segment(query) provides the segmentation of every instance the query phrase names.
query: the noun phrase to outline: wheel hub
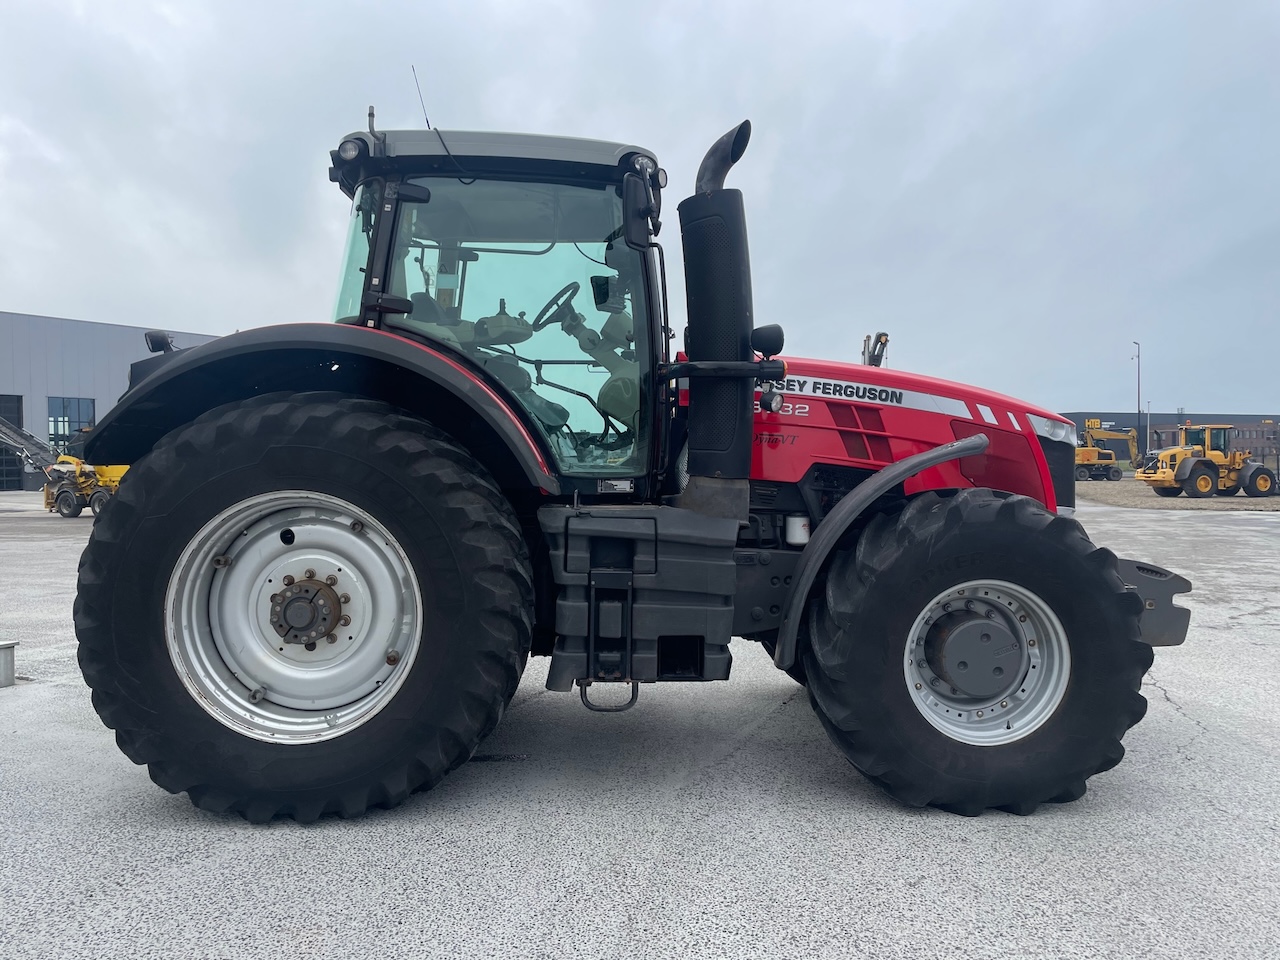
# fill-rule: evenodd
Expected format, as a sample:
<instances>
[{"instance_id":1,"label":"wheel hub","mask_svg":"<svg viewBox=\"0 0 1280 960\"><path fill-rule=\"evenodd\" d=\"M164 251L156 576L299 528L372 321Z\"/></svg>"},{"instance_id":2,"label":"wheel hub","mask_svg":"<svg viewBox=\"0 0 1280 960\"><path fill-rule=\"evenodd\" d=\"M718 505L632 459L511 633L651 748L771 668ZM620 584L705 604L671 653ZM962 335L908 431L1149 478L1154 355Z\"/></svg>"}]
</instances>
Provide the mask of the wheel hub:
<instances>
[{"instance_id":1,"label":"wheel hub","mask_svg":"<svg viewBox=\"0 0 1280 960\"><path fill-rule=\"evenodd\" d=\"M305 579L294 583L269 598L270 610L268 619L277 635L287 644L313 644L323 639L333 642L336 638L334 630L343 614L340 597L329 583L313 579Z\"/></svg>"},{"instance_id":2,"label":"wheel hub","mask_svg":"<svg viewBox=\"0 0 1280 960\"><path fill-rule=\"evenodd\" d=\"M991 696L1008 687L1021 662L1021 644L999 615L990 618L978 612L948 613L933 624L926 638L925 649L926 661L934 673L965 696L983 698Z\"/></svg>"},{"instance_id":3,"label":"wheel hub","mask_svg":"<svg viewBox=\"0 0 1280 960\"><path fill-rule=\"evenodd\" d=\"M1071 670L1070 646L1062 623L1044 599L1022 585L1000 580L973 580L955 585L934 597L918 614L906 639L903 676L913 705L930 724L953 740L978 746L994 746L1019 740L1033 732L1053 714L1065 695Z\"/></svg>"}]
</instances>

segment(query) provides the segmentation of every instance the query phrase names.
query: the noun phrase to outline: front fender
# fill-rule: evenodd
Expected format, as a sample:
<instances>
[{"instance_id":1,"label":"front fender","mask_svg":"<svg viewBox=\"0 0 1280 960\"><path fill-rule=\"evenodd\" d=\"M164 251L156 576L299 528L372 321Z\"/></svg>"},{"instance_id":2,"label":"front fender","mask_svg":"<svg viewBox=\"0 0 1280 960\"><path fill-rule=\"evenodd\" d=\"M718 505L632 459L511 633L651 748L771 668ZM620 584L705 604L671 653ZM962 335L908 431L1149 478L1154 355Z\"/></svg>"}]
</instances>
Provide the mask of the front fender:
<instances>
[{"instance_id":1,"label":"front fender","mask_svg":"<svg viewBox=\"0 0 1280 960\"><path fill-rule=\"evenodd\" d=\"M269 392L330 390L382 400L431 420L466 444L483 462L508 483L524 482L555 495L561 488L535 435L501 393L503 389L441 350L386 332L333 323L304 323L262 327L223 337L203 345L134 364L129 389L97 425L84 443L85 459L92 463L130 465L147 454L164 435L222 404ZM474 433L462 427L472 424L478 428Z\"/></svg>"},{"instance_id":2,"label":"front fender","mask_svg":"<svg viewBox=\"0 0 1280 960\"><path fill-rule=\"evenodd\" d=\"M798 631L811 590L826 560L848 528L874 501L900 483L923 470L948 461L983 453L989 445L989 438L982 433L933 448L903 459L881 470L860 484L848 495L842 498L823 520L804 550L793 574L791 589L784 604L783 619L779 629L774 652L775 665L784 670L790 668L795 660Z\"/></svg>"}]
</instances>

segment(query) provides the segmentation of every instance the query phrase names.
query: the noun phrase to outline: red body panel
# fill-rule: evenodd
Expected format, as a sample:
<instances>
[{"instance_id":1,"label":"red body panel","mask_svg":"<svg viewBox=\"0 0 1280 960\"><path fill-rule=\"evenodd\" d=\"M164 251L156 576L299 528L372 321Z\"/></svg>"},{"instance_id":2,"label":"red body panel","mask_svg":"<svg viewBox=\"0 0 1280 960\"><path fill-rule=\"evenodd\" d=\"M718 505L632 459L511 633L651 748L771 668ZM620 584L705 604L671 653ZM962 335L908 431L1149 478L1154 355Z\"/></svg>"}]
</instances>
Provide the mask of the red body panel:
<instances>
[{"instance_id":1,"label":"red body panel","mask_svg":"<svg viewBox=\"0 0 1280 960\"><path fill-rule=\"evenodd\" d=\"M985 456L945 463L906 481L908 495L931 489L983 486L1031 496L1053 509L1057 508L1045 456L1026 416L1027 412L1059 421L1061 416L987 390L896 370L815 360L787 360L787 379L774 384L785 403L780 413L756 412L751 479L797 483L814 462L876 470L912 454L977 433L985 433L992 441Z\"/></svg>"}]
</instances>

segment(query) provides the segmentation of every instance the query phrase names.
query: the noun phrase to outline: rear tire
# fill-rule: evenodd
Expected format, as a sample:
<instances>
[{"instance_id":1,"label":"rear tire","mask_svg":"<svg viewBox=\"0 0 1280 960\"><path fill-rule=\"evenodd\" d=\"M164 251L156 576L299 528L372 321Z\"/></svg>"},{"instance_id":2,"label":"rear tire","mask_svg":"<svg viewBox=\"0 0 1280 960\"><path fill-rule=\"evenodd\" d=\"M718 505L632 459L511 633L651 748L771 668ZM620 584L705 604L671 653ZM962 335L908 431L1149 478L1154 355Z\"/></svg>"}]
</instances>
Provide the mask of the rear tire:
<instances>
[{"instance_id":1,"label":"rear tire","mask_svg":"<svg viewBox=\"0 0 1280 960\"><path fill-rule=\"evenodd\" d=\"M1123 472L1121 468L1117 466L1113 466L1108 471L1107 476L1107 480L1112 481L1119 481L1123 479Z\"/></svg>"},{"instance_id":2,"label":"rear tire","mask_svg":"<svg viewBox=\"0 0 1280 960\"><path fill-rule=\"evenodd\" d=\"M355 817L371 806L393 807L464 762L497 723L515 690L530 646L532 599L530 563L517 518L485 469L437 428L380 403L325 394L280 395L224 406L173 432L136 465L95 528L81 561L75 615L80 664L97 711L129 759L147 766L154 782L209 811L238 813L257 823L282 815L308 823L329 812ZM312 627L331 629L335 640L308 641ZM287 571L300 594L281 604ZM284 621L269 619L284 606ZM303 598L303 612L287 612Z\"/></svg>"},{"instance_id":3,"label":"rear tire","mask_svg":"<svg viewBox=\"0 0 1280 960\"><path fill-rule=\"evenodd\" d=\"M1042 802L1073 800L1084 794L1086 779L1115 765L1123 757L1122 735L1145 715L1146 701L1138 691L1154 652L1138 638L1142 602L1119 578L1114 554L1091 544L1078 522L1049 513L1031 499L983 490L964 490L949 498L931 492L918 496L899 513L874 517L853 549L841 550L831 563L819 601L811 605L810 642L804 653L811 702L827 733L859 771L908 806L932 805L970 816L994 807L1025 815ZM982 654L969 678L989 685L981 696L958 695L930 669L935 662L918 639L969 635ZM976 635L991 623L997 647L976 645ZM969 669L944 645L951 671ZM1008 676L987 667L1009 667Z\"/></svg>"},{"instance_id":4,"label":"rear tire","mask_svg":"<svg viewBox=\"0 0 1280 960\"><path fill-rule=\"evenodd\" d=\"M94 517L98 517L107 502L110 498L110 494L104 490L98 489L90 496L89 505Z\"/></svg>"},{"instance_id":5,"label":"rear tire","mask_svg":"<svg viewBox=\"0 0 1280 960\"><path fill-rule=\"evenodd\" d=\"M1091 479L1091 474L1089 469L1083 466L1078 466L1075 470L1075 477L1076 481L1081 482L1087 481Z\"/></svg>"},{"instance_id":6,"label":"rear tire","mask_svg":"<svg viewBox=\"0 0 1280 960\"><path fill-rule=\"evenodd\" d=\"M1183 492L1181 487L1175 486L1173 487L1153 487L1154 492L1159 496L1167 498L1179 497Z\"/></svg>"},{"instance_id":7,"label":"rear tire","mask_svg":"<svg viewBox=\"0 0 1280 960\"><path fill-rule=\"evenodd\" d=\"M1218 471L1205 465L1194 467L1181 485L1189 498L1205 498L1214 496L1218 488Z\"/></svg>"},{"instance_id":8,"label":"rear tire","mask_svg":"<svg viewBox=\"0 0 1280 960\"><path fill-rule=\"evenodd\" d=\"M70 519L79 517L83 508L74 494L68 490L63 490L57 496L55 502L56 511L63 517Z\"/></svg>"},{"instance_id":9,"label":"rear tire","mask_svg":"<svg viewBox=\"0 0 1280 960\"><path fill-rule=\"evenodd\" d=\"M1268 468L1261 468L1253 473L1244 487L1246 495L1250 497L1261 497L1272 496L1275 492L1276 479L1274 473Z\"/></svg>"}]
</instances>

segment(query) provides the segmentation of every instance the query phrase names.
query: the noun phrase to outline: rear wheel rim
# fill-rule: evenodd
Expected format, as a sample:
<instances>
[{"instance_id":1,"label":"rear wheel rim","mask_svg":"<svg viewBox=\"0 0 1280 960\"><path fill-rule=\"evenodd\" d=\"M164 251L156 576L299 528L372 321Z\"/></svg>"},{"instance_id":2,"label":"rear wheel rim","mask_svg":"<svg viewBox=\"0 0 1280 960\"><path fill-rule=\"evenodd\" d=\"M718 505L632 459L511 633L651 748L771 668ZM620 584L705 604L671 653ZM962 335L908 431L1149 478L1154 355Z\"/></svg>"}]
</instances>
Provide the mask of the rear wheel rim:
<instances>
[{"instance_id":1,"label":"rear wheel rim","mask_svg":"<svg viewBox=\"0 0 1280 960\"><path fill-rule=\"evenodd\" d=\"M166 640L173 666L194 701L215 720L242 735L272 743L311 743L339 737L364 724L386 706L400 689L418 654L424 619L421 595L412 566L396 539L367 512L341 499L309 491L281 491L250 498L218 512L189 542L170 576L165 603Z\"/></svg>"},{"instance_id":2,"label":"rear wheel rim","mask_svg":"<svg viewBox=\"0 0 1280 960\"><path fill-rule=\"evenodd\" d=\"M932 726L953 740L977 746L998 746L1022 740L1049 721L1064 700L1071 672L1070 644L1064 626L1046 602L1029 589L1006 581L978 580L961 583L938 595L919 613L905 641L904 678L912 704ZM937 673L926 654L931 629L951 611L988 619L997 626L994 642L1017 643L1018 649L1004 661L1008 679L997 692L982 696L966 695Z\"/></svg>"}]
</instances>

